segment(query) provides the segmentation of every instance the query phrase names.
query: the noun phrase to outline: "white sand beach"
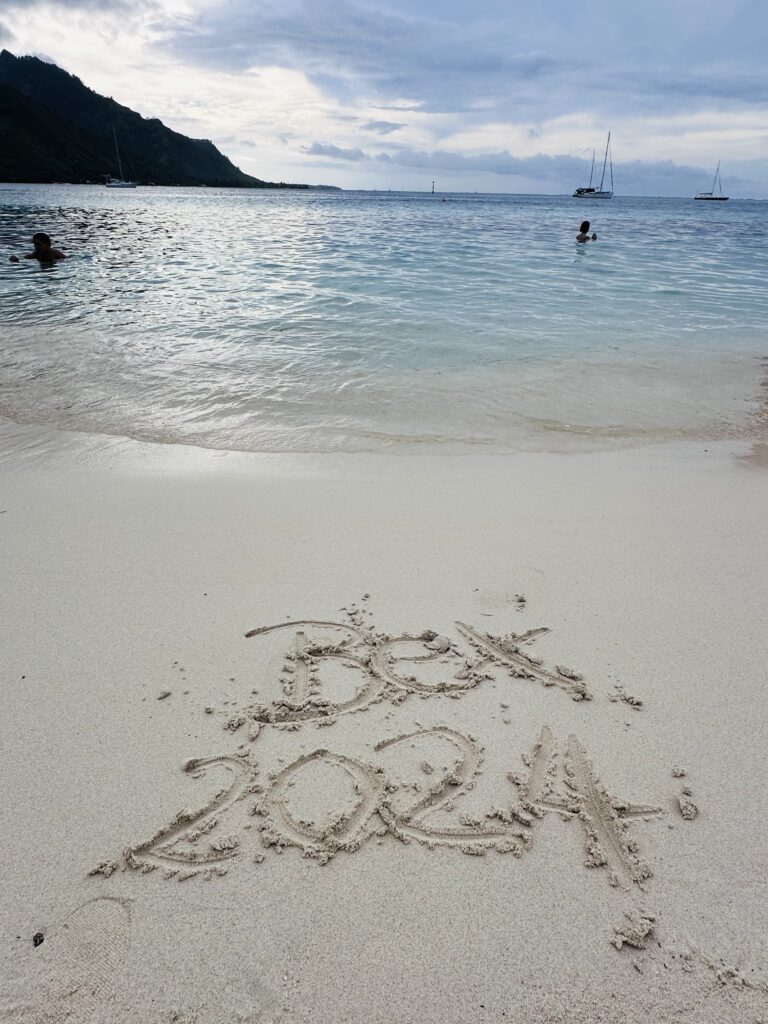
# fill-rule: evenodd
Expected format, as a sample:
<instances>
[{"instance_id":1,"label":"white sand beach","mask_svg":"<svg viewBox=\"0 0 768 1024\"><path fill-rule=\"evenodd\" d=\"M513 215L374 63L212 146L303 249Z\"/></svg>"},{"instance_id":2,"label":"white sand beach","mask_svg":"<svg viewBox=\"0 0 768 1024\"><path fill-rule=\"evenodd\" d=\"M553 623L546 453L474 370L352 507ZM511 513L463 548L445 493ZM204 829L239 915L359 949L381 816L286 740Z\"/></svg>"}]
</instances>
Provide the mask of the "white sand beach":
<instances>
[{"instance_id":1,"label":"white sand beach","mask_svg":"<svg viewBox=\"0 0 768 1024\"><path fill-rule=\"evenodd\" d=\"M578 455L428 456L244 455L62 435L58 448L42 453L39 429L4 426L0 466L0 548L2 617L0 1019L15 1024L86 1022L161 1024L402 1024L753 1023L768 1021L768 879L765 850L768 754L765 706L768 471L749 444L691 444Z\"/></svg>"}]
</instances>

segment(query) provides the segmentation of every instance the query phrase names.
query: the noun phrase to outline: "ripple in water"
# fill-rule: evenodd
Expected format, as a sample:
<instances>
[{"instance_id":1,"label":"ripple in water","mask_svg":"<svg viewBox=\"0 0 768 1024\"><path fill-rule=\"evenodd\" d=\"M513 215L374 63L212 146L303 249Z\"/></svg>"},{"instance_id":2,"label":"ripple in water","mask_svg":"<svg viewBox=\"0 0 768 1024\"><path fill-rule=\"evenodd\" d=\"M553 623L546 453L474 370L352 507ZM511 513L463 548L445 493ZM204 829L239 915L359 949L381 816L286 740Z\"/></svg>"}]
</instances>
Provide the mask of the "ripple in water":
<instances>
[{"instance_id":1,"label":"ripple in water","mask_svg":"<svg viewBox=\"0 0 768 1024\"><path fill-rule=\"evenodd\" d=\"M46 229L71 258L53 268L0 263L0 415L18 422L226 449L316 451L417 448L507 450L671 438L741 436L759 423L760 370L768 308L768 203L733 201L711 207L688 200L622 200L589 204L562 197L450 196L448 201L422 194L298 193L147 188L124 194L98 187L11 186L0 189L0 250L22 252L34 230ZM586 216L601 237L581 247L574 240L579 221Z\"/></svg>"}]
</instances>

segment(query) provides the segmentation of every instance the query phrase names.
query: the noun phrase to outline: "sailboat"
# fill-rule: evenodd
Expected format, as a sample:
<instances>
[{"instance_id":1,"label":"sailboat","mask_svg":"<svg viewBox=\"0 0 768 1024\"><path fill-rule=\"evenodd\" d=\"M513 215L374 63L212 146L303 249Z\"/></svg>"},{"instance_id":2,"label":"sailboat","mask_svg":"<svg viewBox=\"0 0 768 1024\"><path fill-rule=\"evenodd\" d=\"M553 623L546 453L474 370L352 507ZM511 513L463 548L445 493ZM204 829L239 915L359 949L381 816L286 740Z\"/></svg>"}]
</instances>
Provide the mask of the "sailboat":
<instances>
[{"instance_id":1,"label":"sailboat","mask_svg":"<svg viewBox=\"0 0 768 1024\"><path fill-rule=\"evenodd\" d=\"M590 181L588 186L578 187L573 194L574 197L583 198L612 198L614 185L613 180L612 154L610 146L611 134L609 131L607 139L600 183L599 187L593 187L592 183L594 172L595 151L593 149L592 167L590 175ZM611 189L610 190L604 189L606 170L607 166L609 168Z\"/></svg>"},{"instance_id":2,"label":"sailboat","mask_svg":"<svg viewBox=\"0 0 768 1024\"><path fill-rule=\"evenodd\" d=\"M107 188L136 188L138 183L133 181L126 181L124 178L122 164L120 156L115 127L113 125L113 134L120 177L119 180L108 175L105 183Z\"/></svg>"},{"instance_id":3,"label":"sailboat","mask_svg":"<svg viewBox=\"0 0 768 1024\"><path fill-rule=\"evenodd\" d=\"M720 178L720 161L718 161L711 192L700 192L695 195L694 199L698 200L717 201L725 201L730 198L722 193L722 182ZM719 191L716 195L715 188L719 186Z\"/></svg>"}]
</instances>

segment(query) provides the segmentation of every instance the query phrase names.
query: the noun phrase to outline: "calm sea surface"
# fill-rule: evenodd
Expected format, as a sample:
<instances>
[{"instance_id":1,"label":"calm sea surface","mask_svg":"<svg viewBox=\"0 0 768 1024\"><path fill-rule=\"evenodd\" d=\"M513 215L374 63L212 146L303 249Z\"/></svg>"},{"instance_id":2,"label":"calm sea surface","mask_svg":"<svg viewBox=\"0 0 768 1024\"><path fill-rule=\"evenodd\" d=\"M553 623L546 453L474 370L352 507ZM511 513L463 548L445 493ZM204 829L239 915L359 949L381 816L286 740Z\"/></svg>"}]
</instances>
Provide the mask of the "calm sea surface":
<instances>
[{"instance_id":1,"label":"calm sea surface","mask_svg":"<svg viewBox=\"0 0 768 1024\"><path fill-rule=\"evenodd\" d=\"M0 186L0 417L20 423L225 449L280 451L431 449L444 451L579 448L689 437L708 439L748 436L765 425L768 305L768 203L620 198L591 202L562 197L348 193L309 193L150 188L122 191L93 186ZM52 268L6 262L9 254L30 251L29 236L45 229L71 258ZM591 220L600 240L577 246L574 236L583 217Z\"/></svg>"}]
</instances>

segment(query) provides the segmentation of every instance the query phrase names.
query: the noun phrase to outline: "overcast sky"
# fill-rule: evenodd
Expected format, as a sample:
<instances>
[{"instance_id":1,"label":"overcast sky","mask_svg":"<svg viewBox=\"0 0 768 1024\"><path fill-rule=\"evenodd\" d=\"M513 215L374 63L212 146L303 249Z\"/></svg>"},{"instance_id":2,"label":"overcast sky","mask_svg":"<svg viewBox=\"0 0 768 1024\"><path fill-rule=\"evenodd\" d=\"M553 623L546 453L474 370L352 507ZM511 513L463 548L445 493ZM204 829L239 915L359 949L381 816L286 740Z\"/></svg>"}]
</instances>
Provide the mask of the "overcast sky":
<instances>
[{"instance_id":1,"label":"overcast sky","mask_svg":"<svg viewBox=\"0 0 768 1024\"><path fill-rule=\"evenodd\" d=\"M35 53L78 75L89 86L190 136L211 138L242 169L266 179L336 184L348 188L429 189L434 178L439 190L511 192L570 192L588 176L593 147L600 152L612 130L617 193L683 196L708 187L718 158L729 194L768 198L768 0L477 0L332 0L328 3L299 0L0 0L0 44L17 54Z\"/></svg>"}]
</instances>

